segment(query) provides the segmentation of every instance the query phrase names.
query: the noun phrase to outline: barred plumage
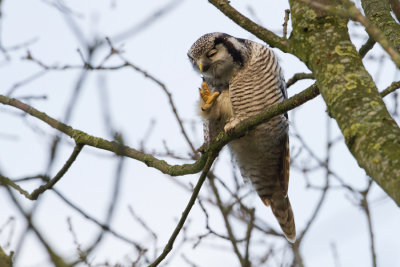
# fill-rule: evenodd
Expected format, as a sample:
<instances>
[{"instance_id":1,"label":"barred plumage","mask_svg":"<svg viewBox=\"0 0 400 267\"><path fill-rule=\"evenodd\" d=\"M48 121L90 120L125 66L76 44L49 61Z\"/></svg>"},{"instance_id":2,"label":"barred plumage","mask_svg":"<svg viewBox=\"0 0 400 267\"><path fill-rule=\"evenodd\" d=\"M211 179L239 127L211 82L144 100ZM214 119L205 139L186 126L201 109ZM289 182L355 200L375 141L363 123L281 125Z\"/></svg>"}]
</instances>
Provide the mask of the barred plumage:
<instances>
[{"instance_id":1,"label":"barred plumage","mask_svg":"<svg viewBox=\"0 0 400 267\"><path fill-rule=\"evenodd\" d=\"M249 40L239 39L223 33L211 33L203 36L195 42L187 54L195 69L201 71L205 82L201 91L200 112L205 122L205 141L212 139L222 130L228 131L242 120L252 116L269 106L282 101L287 98L286 87L282 73L276 57L272 51L263 45ZM293 212L287 195L290 163L287 114L273 117L268 123L260 124L256 129L249 132L243 137L232 141L229 146L234 153L242 175L249 178L258 194L265 205L270 205L272 210L288 240L293 242L296 236ZM210 92L206 91L209 86Z\"/></svg>"}]
</instances>

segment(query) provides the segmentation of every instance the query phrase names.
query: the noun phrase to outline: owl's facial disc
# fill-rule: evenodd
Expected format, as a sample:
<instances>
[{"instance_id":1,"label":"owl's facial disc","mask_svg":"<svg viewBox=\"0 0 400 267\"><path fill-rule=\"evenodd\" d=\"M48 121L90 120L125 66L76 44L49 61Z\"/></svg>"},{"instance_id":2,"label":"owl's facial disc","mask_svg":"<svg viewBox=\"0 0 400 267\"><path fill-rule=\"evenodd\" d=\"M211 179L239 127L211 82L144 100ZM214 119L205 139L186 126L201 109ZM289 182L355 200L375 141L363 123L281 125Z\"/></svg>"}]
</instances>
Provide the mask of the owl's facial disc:
<instances>
[{"instance_id":1,"label":"owl's facial disc","mask_svg":"<svg viewBox=\"0 0 400 267\"><path fill-rule=\"evenodd\" d=\"M196 62L198 68L203 75L210 78L217 79L229 80L231 76L234 69L234 63L232 57L226 48L223 44L217 44L217 45L202 55Z\"/></svg>"}]
</instances>

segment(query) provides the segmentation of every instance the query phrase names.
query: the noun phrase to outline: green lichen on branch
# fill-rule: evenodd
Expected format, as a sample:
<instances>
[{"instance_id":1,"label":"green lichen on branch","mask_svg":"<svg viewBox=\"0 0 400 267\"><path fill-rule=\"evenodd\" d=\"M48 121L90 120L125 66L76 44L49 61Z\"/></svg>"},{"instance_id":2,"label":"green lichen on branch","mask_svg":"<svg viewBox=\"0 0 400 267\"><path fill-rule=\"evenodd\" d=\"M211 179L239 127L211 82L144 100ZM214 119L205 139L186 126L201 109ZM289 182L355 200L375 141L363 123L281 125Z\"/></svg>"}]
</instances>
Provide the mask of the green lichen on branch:
<instances>
[{"instance_id":1,"label":"green lichen on branch","mask_svg":"<svg viewBox=\"0 0 400 267\"><path fill-rule=\"evenodd\" d=\"M319 12L298 1L290 0L293 25L293 31L290 39L293 53L304 61L314 74L320 91L327 105L328 112L337 122L345 138L346 144L360 166L400 205L400 130L395 122L391 117L371 77L362 64L362 59L349 38L346 18ZM317 16L304 16L304 14L314 12Z\"/></svg>"}]
</instances>

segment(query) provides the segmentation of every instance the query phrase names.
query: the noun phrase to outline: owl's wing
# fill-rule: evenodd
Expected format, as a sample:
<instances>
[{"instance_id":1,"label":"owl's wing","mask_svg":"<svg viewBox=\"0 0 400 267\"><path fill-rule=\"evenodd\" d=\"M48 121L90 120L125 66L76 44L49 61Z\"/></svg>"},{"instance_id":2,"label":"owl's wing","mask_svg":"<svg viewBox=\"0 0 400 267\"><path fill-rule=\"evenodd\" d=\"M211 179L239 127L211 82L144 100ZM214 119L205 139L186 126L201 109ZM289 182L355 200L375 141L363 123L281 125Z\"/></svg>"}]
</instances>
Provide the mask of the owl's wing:
<instances>
[{"instance_id":1,"label":"owl's wing","mask_svg":"<svg viewBox=\"0 0 400 267\"><path fill-rule=\"evenodd\" d=\"M290 167L290 157L289 142L289 138L288 134L285 134L282 139L282 163L280 173L280 179L281 187L283 191L285 196L287 196L288 192L289 175Z\"/></svg>"},{"instance_id":2,"label":"owl's wing","mask_svg":"<svg viewBox=\"0 0 400 267\"><path fill-rule=\"evenodd\" d=\"M281 186L283 190L285 196L287 196L288 190L289 177L290 167L290 156L289 141L289 137L287 133L283 136L282 143L282 149L283 147L282 156L282 162L280 180ZM279 83L279 87L285 100L288 98L286 85L284 77L282 71L280 71L279 74L280 79ZM288 115L287 111L284 115L286 119L287 121L288 119Z\"/></svg>"}]
</instances>

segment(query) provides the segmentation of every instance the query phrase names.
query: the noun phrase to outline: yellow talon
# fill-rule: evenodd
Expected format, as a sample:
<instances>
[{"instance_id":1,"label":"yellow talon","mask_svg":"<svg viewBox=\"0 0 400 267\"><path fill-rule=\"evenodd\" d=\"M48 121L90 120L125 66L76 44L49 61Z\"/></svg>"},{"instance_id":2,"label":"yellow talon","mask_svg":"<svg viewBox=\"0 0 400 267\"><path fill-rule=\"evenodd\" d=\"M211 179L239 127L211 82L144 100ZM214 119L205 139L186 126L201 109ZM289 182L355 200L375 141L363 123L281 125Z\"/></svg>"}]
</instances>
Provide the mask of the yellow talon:
<instances>
[{"instance_id":1,"label":"yellow talon","mask_svg":"<svg viewBox=\"0 0 400 267\"><path fill-rule=\"evenodd\" d=\"M204 111L208 110L212 105L216 99L219 95L219 92L216 92L212 93L208 87L207 83L203 81L202 84L202 89L200 89L200 95L202 99L205 103L201 108Z\"/></svg>"}]
</instances>

